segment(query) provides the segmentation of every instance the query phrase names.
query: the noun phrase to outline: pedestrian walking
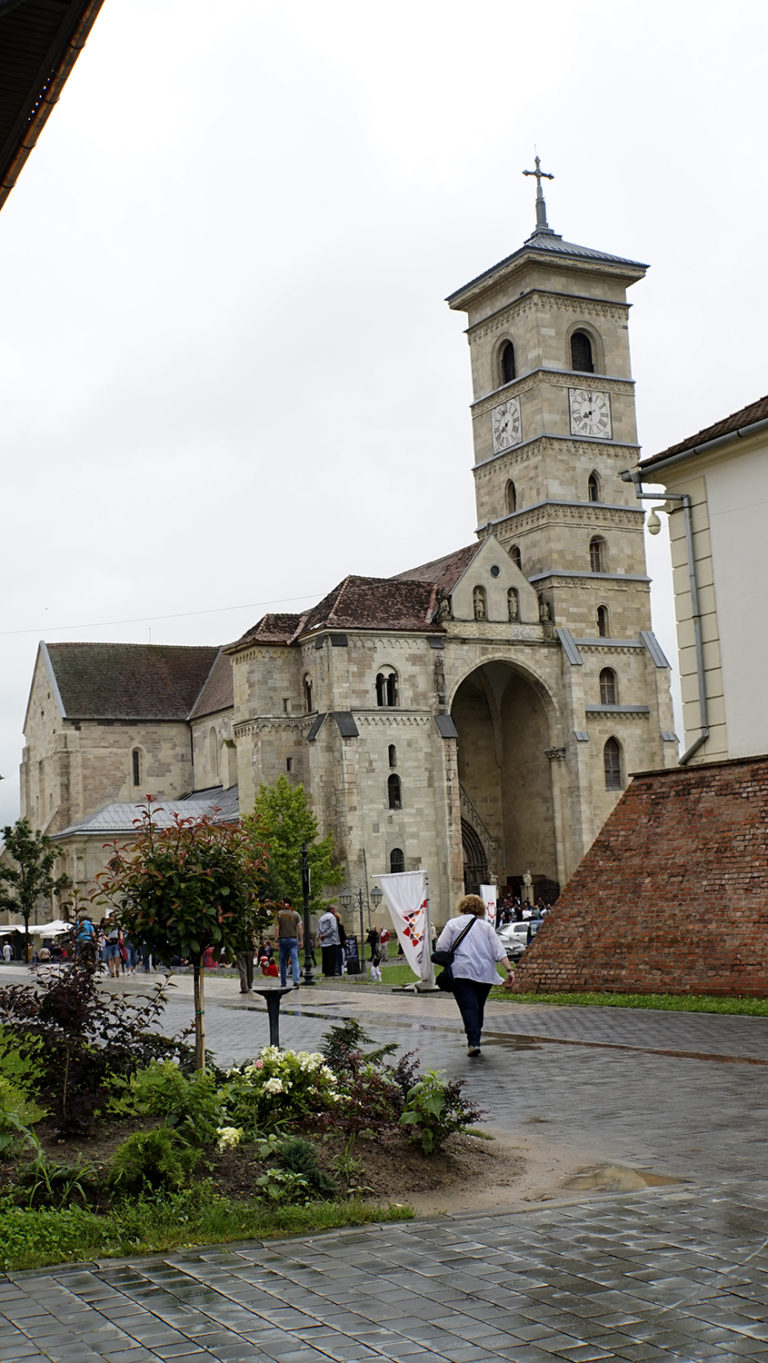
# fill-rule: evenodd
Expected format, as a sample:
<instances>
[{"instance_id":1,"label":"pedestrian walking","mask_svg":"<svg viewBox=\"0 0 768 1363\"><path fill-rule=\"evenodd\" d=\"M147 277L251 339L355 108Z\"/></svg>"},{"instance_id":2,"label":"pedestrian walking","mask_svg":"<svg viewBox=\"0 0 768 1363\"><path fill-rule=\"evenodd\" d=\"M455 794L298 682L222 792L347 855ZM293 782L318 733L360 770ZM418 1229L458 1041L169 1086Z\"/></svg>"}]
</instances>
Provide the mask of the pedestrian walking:
<instances>
[{"instance_id":1,"label":"pedestrian walking","mask_svg":"<svg viewBox=\"0 0 768 1363\"><path fill-rule=\"evenodd\" d=\"M438 938L437 947L439 951L452 951L457 942L452 965L453 991L463 1022L467 1040L467 1054L471 1057L480 1057L485 1004L492 985L500 983L496 964L501 964L506 971L505 987L510 987L513 980L513 971L504 948L491 924L485 919L486 905L479 895L466 895L457 904L457 915L448 922Z\"/></svg>"}]
</instances>

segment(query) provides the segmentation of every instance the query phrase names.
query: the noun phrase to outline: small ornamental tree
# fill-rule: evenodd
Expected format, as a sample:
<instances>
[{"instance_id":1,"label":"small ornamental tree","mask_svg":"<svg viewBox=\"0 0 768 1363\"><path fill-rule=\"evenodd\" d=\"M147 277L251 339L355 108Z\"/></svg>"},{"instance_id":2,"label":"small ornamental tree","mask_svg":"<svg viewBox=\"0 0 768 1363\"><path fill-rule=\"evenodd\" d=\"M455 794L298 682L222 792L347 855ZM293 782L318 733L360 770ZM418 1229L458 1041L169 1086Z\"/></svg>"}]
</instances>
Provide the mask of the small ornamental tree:
<instances>
[{"instance_id":1,"label":"small ornamental tree","mask_svg":"<svg viewBox=\"0 0 768 1363\"><path fill-rule=\"evenodd\" d=\"M205 1069L204 987L203 960L207 948L233 956L265 929L271 918L271 910L260 901L266 867L264 855L251 828L213 822L212 818L183 818L175 814L169 827L159 827L150 802L136 824L137 832L133 843L123 848L114 843L108 871L99 876L95 900L107 900L115 909L115 918L134 943L143 944L161 960L177 955L190 961L194 975L196 1067Z\"/></svg>"},{"instance_id":2,"label":"small ornamental tree","mask_svg":"<svg viewBox=\"0 0 768 1363\"><path fill-rule=\"evenodd\" d=\"M57 893L69 883L67 875L53 876L53 869L57 860L63 853L63 849L39 830L33 830L27 818L21 818L12 826L3 827L3 838L6 852L14 863L0 862L0 908L22 914L24 922L26 958L29 959L29 923L39 898Z\"/></svg>"},{"instance_id":3,"label":"small ornamental tree","mask_svg":"<svg viewBox=\"0 0 768 1363\"><path fill-rule=\"evenodd\" d=\"M289 898L294 908L299 908L302 902L301 846L306 845L311 884L310 911L315 912L324 908L323 891L341 885L345 879L343 867L334 860L333 834L329 834L323 839L318 839L318 822L310 807L303 784L292 785L281 775L273 786L261 785L253 812L244 818L243 824L264 846L267 858L267 884L269 897L276 901Z\"/></svg>"}]
</instances>

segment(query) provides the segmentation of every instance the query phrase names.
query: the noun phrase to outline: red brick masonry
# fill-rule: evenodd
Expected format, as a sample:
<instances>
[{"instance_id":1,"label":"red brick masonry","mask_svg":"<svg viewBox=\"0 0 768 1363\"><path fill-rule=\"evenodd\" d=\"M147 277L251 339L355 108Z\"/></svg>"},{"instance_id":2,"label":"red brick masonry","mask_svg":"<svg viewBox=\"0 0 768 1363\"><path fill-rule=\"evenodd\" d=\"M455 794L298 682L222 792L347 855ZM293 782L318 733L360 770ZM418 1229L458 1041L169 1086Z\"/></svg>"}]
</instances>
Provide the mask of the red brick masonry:
<instances>
[{"instance_id":1,"label":"red brick masonry","mask_svg":"<svg viewBox=\"0 0 768 1363\"><path fill-rule=\"evenodd\" d=\"M768 996L768 756L636 775L516 969L516 990L551 991L587 990Z\"/></svg>"}]
</instances>

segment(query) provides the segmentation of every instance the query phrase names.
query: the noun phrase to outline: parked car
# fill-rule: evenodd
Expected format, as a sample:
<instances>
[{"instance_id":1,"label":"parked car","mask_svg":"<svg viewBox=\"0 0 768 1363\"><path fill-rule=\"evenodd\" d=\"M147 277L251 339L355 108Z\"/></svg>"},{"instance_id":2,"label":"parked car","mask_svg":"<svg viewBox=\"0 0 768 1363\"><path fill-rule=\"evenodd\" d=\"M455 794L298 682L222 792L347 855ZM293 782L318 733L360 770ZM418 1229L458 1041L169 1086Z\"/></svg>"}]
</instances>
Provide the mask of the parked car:
<instances>
[{"instance_id":1,"label":"parked car","mask_svg":"<svg viewBox=\"0 0 768 1363\"><path fill-rule=\"evenodd\" d=\"M507 953L508 958L513 961L519 960L526 948L528 937L528 922L512 922L498 930L498 936Z\"/></svg>"}]
</instances>

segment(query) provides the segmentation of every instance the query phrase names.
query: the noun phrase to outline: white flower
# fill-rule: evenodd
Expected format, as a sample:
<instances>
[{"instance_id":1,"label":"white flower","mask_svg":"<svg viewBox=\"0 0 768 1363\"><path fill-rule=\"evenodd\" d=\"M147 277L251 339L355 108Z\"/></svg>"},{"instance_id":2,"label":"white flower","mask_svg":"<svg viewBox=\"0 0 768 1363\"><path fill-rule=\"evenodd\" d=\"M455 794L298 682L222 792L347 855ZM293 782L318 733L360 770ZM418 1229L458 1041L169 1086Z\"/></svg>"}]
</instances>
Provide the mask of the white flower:
<instances>
[{"instance_id":1,"label":"white flower","mask_svg":"<svg viewBox=\"0 0 768 1363\"><path fill-rule=\"evenodd\" d=\"M264 1087L265 1091L273 1094L282 1093L284 1090L284 1084L279 1078L272 1078L265 1083Z\"/></svg>"},{"instance_id":2,"label":"white flower","mask_svg":"<svg viewBox=\"0 0 768 1363\"><path fill-rule=\"evenodd\" d=\"M220 1151L237 1146L240 1142L243 1136L243 1132L242 1128L228 1127L217 1128L217 1149Z\"/></svg>"}]
</instances>

